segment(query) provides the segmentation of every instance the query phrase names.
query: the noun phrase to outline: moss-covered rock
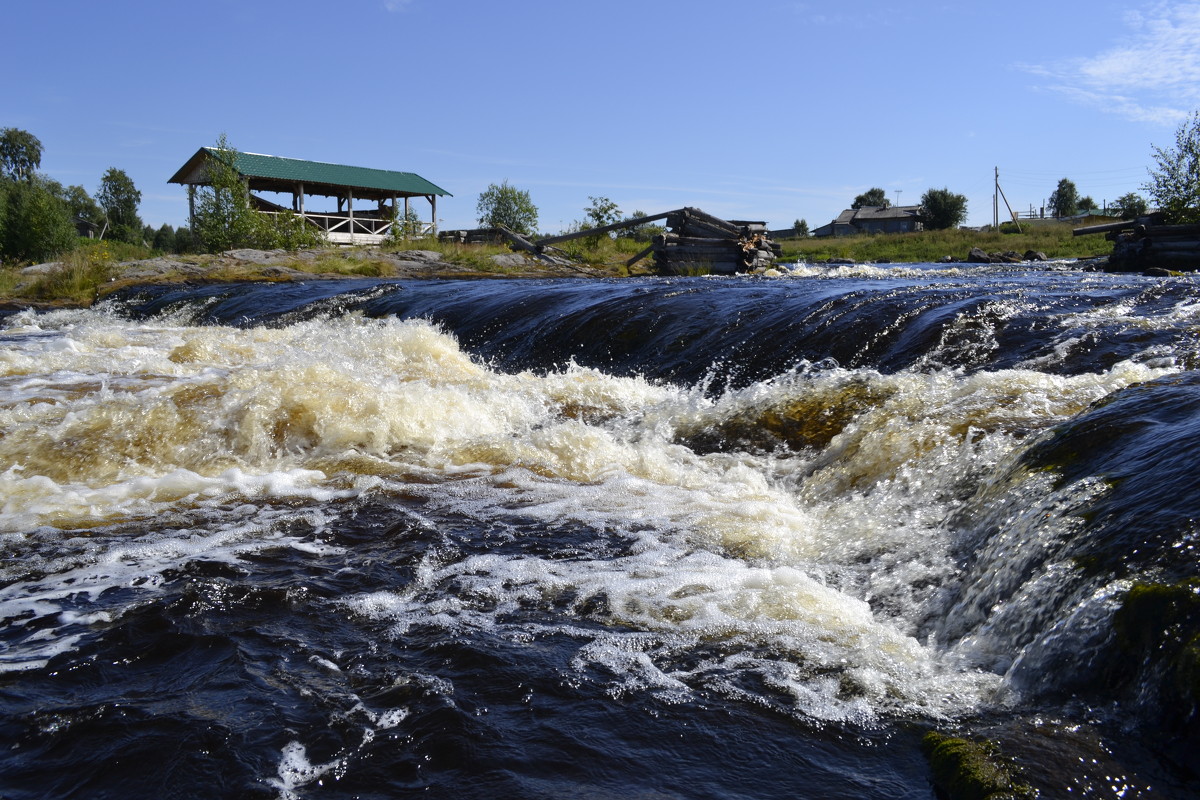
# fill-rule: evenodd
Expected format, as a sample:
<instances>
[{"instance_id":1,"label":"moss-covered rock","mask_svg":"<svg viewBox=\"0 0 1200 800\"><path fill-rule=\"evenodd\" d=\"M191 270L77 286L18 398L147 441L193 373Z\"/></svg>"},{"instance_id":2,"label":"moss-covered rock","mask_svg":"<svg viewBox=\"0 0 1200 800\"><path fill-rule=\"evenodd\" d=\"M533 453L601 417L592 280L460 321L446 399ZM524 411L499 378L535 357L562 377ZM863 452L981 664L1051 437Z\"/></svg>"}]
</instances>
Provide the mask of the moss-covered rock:
<instances>
[{"instance_id":1,"label":"moss-covered rock","mask_svg":"<svg viewBox=\"0 0 1200 800\"><path fill-rule=\"evenodd\" d=\"M922 744L929 761L937 788L950 800L1022 800L1036 797L1035 791L1024 782L1017 767L1002 756L997 745L989 741L974 741L931 731L925 735Z\"/></svg>"},{"instance_id":2,"label":"moss-covered rock","mask_svg":"<svg viewBox=\"0 0 1200 800\"><path fill-rule=\"evenodd\" d=\"M1200 579L1193 578L1175 583L1138 583L1130 588L1114 618L1117 643L1127 657L1135 660L1135 665L1162 675L1159 691L1162 704L1180 722L1194 721L1200 700Z\"/></svg>"}]
</instances>

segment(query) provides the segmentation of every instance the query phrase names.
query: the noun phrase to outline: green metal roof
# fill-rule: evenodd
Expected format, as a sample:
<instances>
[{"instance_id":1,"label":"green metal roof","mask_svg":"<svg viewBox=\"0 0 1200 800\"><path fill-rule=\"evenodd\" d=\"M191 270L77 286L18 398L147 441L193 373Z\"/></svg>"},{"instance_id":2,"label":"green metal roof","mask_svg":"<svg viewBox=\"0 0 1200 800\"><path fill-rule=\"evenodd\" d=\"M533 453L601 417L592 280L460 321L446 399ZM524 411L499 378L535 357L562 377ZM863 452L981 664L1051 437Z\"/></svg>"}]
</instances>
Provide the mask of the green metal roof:
<instances>
[{"instance_id":1,"label":"green metal roof","mask_svg":"<svg viewBox=\"0 0 1200 800\"><path fill-rule=\"evenodd\" d=\"M272 185L263 188L278 188L303 182L306 193L320 185L368 190L372 193L426 196L430 195L449 196L450 193L414 173L349 166L235 151L235 168L245 177ZM168 181L172 183L204 183L202 170L203 162L217 153L216 148L203 147Z\"/></svg>"}]
</instances>

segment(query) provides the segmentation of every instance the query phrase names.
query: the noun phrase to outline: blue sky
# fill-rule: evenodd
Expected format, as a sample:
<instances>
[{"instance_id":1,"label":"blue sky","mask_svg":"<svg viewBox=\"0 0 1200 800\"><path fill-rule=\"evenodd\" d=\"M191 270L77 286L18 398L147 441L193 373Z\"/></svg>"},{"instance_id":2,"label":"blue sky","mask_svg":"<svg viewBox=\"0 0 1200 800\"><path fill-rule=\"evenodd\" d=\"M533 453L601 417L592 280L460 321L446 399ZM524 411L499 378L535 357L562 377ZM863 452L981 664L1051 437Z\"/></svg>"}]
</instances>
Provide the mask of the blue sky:
<instances>
[{"instance_id":1,"label":"blue sky","mask_svg":"<svg viewBox=\"0 0 1200 800\"><path fill-rule=\"evenodd\" d=\"M1177 125L1200 104L1200 2L1013 0L1002 3L871 0L840 4L789 0L610 0L599 4L558 0L192 0L32 1L4 0L0 126L27 129L43 142L42 171L65 184L80 184L94 194L107 167L124 169L144 195L139 213L148 224L186 224L186 191L166 181L191 154L224 134L240 150L418 173L455 195L438 202L440 228L473 227L478 194L502 180L531 193L544 232L556 233L582 216L591 196L609 197L624 211L661 212L689 204L726 218L759 219L781 228L802 217L814 228L834 218L858 194L876 185L901 204L915 204L927 189L944 187L967 196L969 224L991 223L994 167L1009 202L1020 211L1041 206L1063 176L1099 202L1140 189L1155 145L1171 146Z\"/></svg>"}]
</instances>

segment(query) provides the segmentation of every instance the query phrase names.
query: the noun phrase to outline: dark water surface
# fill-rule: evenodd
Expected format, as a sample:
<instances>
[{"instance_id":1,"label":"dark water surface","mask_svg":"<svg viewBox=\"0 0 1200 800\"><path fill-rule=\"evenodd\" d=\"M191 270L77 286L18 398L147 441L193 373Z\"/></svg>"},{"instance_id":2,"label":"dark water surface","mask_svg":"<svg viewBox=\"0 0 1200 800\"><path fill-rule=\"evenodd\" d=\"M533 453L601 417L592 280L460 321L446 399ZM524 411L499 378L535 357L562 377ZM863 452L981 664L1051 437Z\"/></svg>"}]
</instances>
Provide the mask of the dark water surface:
<instances>
[{"instance_id":1,"label":"dark water surface","mask_svg":"<svg viewBox=\"0 0 1200 800\"><path fill-rule=\"evenodd\" d=\"M1064 264L1044 269L904 267L802 268L782 278L396 282L373 280L133 289L95 310L12 315L0 335L0 797L525 798L934 798L933 772L920 744L928 730L996 742L1043 797L1184 798L1200 795L1200 575L1196 552L1200 514L1200 283L1080 272Z\"/></svg>"}]
</instances>

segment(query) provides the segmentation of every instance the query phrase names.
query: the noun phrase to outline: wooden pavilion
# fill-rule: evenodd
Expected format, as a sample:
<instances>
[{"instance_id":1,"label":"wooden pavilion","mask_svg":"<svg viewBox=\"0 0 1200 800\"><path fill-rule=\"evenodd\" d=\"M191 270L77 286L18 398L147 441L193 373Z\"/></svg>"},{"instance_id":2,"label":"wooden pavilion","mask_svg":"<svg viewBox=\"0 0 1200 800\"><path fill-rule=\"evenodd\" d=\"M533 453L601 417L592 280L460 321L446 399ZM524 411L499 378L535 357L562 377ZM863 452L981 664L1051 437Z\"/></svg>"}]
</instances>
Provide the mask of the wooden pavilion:
<instances>
[{"instance_id":1,"label":"wooden pavilion","mask_svg":"<svg viewBox=\"0 0 1200 800\"><path fill-rule=\"evenodd\" d=\"M420 222L416 235L437 235L437 197L451 194L414 173L348 166L236 151L227 151L233 158L233 165L246 185L249 203L257 212L271 214L287 211L286 207L253 194L258 191L292 195L291 211L322 230L332 244L379 244L389 235L394 222L408 220L410 213L410 199L424 197L431 205L430 222ZM196 186L208 185L207 161L222 152L215 148L202 147L168 180L188 187L190 224L194 224ZM314 211L304 202L309 195L337 199L337 210ZM374 207L355 206L356 200L374 203Z\"/></svg>"}]
</instances>

